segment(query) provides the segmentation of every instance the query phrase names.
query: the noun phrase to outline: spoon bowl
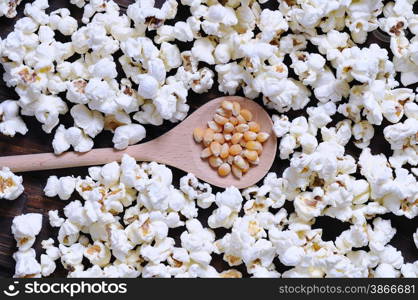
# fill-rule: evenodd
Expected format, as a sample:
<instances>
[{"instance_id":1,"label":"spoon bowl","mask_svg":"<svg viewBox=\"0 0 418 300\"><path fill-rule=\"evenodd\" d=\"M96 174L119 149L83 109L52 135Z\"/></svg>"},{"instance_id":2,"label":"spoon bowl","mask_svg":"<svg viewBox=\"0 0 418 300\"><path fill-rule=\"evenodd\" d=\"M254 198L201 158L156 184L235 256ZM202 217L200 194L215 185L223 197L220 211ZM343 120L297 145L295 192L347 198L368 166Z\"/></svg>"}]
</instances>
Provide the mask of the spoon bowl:
<instances>
[{"instance_id":1,"label":"spoon bowl","mask_svg":"<svg viewBox=\"0 0 418 300\"><path fill-rule=\"evenodd\" d=\"M149 142L131 146L124 150L119 151L111 148L94 149L86 153L67 152L58 156L52 153L35 154L0 157L0 166L6 166L15 172L23 172L97 165L101 165L114 161L120 161L123 155L127 154L139 161L154 161L174 167L193 174L198 178L213 185L224 188L232 185L240 189L253 185L263 178L269 170L275 158L277 147L277 141L272 132L273 123L268 114L260 105L253 101L242 97L234 96L227 96L211 100L198 109L173 129L159 137ZM246 108L252 112L254 121L260 124L262 131L267 132L271 136L263 145L263 151L261 155L259 164L250 168L248 172L239 179L231 174L225 177L219 176L216 169L210 167L207 160L200 158L200 154L203 149L202 145L195 142L193 138L193 130L198 127L205 128L208 121L212 120L214 113L224 100L239 102L242 108Z\"/></svg>"}]
</instances>

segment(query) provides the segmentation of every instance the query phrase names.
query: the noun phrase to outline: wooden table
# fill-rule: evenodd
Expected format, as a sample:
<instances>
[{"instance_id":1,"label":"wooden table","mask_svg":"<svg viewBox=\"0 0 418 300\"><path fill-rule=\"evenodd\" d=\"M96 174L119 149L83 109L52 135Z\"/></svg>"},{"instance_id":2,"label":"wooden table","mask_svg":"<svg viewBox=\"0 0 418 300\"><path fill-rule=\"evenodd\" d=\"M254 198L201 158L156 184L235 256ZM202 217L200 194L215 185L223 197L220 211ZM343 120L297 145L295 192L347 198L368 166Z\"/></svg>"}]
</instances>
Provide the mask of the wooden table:
<instances>
[{"instance_id":1,"label":"wooden table","mask_svg":"<svg viewBox=\"0 0 418 300\"><path fill-rule=\"evenodd\" d=\"M63 208L69 201L62 201L57 198L48 198L43 195L43 189L49 175L66 176L70 175L81 176L87 175L87 168L75 168L64 170L34 172L22 174L24 181L25 193L15 201L0 200L0 277L11 277L14 273L14 261L11 256L15 250L15 242L11 233L11 225L13 217L23 213L35 212L44 214L42 231L36 240L34 247L37 252L38 258L42 251L39 243L44 239L57 236L57 230L50 227L47 215L48 210ZM51 152L53 135L49 135L43 132L39 123L32 117L23 117L30 131L24 136L17 135L13 138L0 135L0 155L5 156L10 155ZM392 226L396 227L397 233L390 244L400 250L407 262L412 262L418 259L418 251L413 242L412 235L418 226L418 218L409 219L388 214L381 217L392 220ZM323 229L323 240L333 240L344 230L349 229L349 224L327 217L318 217L314 227ZM209 93L199 95L189 91L188 103L191 107L190 113L204 103L223 94L218 91L216 83ZM23 1L18 8L18 16L12 19L0 18L0 34L3 39L13 28L15 21L22 16L25 3L31 1ZM374 153L382 152L387 155L391 153L388 143L384 140L381 127L376 129L376 134L371 144ZM165 121L163 126L156 127L150 126L145 126L147 130L147 141L162 134L176 125ZM68 4L69 0L55 0L50 2L51 7L48 11L63 7L68 7L75 18L80 19L81 11L74 6ZM112 147L112 134L103 131L95 140L95 147ZM0 77L0 101L11 99L17 100L17 96L13 90L7 87ZM281 161L278 156L271 170L280 175L288 165L289 161ZM221 256L214 255L213 264L218 271L224 270L228 268ZM200 210L199 218L204 225L206 221L215 205L208 210ZM353 146L348 146L345 151L357 159L361 151ZM178 186L179 179L186 174L173 168L174 185ZM170 234L179 244L179 237L184 228L178 228L170 230ZM61 116L60 120L68 127L72 124L71 118ZM293 111L287 114L292 118L306 114L302 111ZM279 272L289 269L275 259L275 263ZM370 35L366 45L375 42L382 44L374 35ZM183 19L188 9L180 8L178 20ZM215 230L218 239L228 231L221 229ZM66 272L60 266L54 276L63 276ZM286 202L285 208L290 212L294 210L291 202ZM191 44L179 44L181 50L190 49ZM241 266L237 268L246 276L245 267ZM337 118L331 125L335 125L341 118ZM255 101L262 103L260 98ZM276 112L269 111L270 115ZM158 4L165 0L159 0ZM238 95L242 95L241 91ZM385 125L389 125L386 121Z\"/></svg>"}]
</instances>

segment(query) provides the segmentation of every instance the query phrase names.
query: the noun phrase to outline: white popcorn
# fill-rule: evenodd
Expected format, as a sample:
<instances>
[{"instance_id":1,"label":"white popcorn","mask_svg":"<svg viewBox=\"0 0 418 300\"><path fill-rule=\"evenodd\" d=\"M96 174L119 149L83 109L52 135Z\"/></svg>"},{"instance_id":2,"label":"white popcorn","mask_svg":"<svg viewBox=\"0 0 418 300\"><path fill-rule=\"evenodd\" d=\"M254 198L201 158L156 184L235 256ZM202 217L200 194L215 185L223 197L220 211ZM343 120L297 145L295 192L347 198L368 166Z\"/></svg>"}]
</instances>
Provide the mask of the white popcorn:
<instances>
[{"instance_id":1,"label":"white popcorn","mask_svg":"<svg viewBox=\"0 0 418 300\"><path fill-rule=\"evenodd\" d=\"M217 192L215 202L217 204L218 208L214 210L212 214L208 219L208 223L211 228L215 228L222 227L228 228L232 227L233 223L238 216L238 213L241 209L243 199L238 189L234 187L228 187L223 193Z\"/></svg>"},{"instance_id":2,"label":"white popcorn","mask_svg":"<svg viewBox=\"0 0 418 300\"><path fill-rule=\"evenodd\" d=\"M389 264L385 263L383 263L379 265L378 266L374 271L374 277L377 278L394 278L399 277L400 273L399 271L398 271Z\"/></svg>"},{"instance_id":3,"label":"white popcorn","mask_svg":"<svg viewBox=\"0 0 418 300\"><path fill-rule=\"evenodd\" d=\"M397 124L385 127L384 132L385 139L391 144L391 149L394 150L394 154L389 160L394 167L401 167L403 164L408 163L414 166L418 165L418 157L416 136L418 132L418 119L409 118L403 123L397 123Z\"/></svg>"},{"instance_id":4,"label":"white popcorn","mask_svg":"<svg viewBox=\"0 0 418 300\"><path fill-rule=\"evenodd\" d=\"M418 275L418 263L416 262L412 263L408 263L403 265L401 269L402 276L408 278L416 278Z\"/></svg>"},{"instance_id":5,"label":"white popcorn","mask_svg":"<svg viewBox=\"0 0 418 300\"><path fill-rule=\"evenodd\" d=\"M42 248L46 250L46 254L50 259L54 261L61 257L61 253L58 247L53 246L54 242L55 241L51 238L48 239L41 242Z\"/></svg>"},{"instance_id":6,"label":"white popcorn","mask_svg":"<svg viewBox=\"0 0 418 300\"><path fill-rule=\"evenodd\" d=\"M145 130L143 126L138 124L130 124L126 125L120 126L116 128L112 142L115 144L115 148L118 149L124 149L131 145L135 144L144 139L146 134Z\"/></svg>"},{"instance_id":7,"label":"white popcorn","mask_svg":"<svg viewBox=\"0 0 418 300\"><path fill-rule=\"evenodd\" d=\"M14 253L13 257L16 262L14 278L37 278L41 277L41 266L36 259L36 254L34 249L29 249L24 251L20 250Z\"/></svg>"},{"instance_id":8,"label":"white popcorn","mask_svg":"<svg viewBox=\"0 0 418 300\"><path fill-rule=\"evenodd\" d=\"M58 216L58 210L50 210L48 213L50 225L53 227L61 227L65 220L62 218Z\"/></svg>"},{"instance_id":9,"label":"white popcorn","mask_svg":"<svg viewBox=\"0 0 418 300\"><path fill-rule=\"evenodd\" d=\"M360 121L362 122L355 123L352 127L352 133L356 141L354 142L357 147L361 149L363 149L369 146L370 142L370 141L373 137L375 132L373 127L369 122L365 121Z\"/></svg>"},{"instance_id":10,"label":"white popcorn","mask_svg":"<svg viewBox=\"0 0 418 300\"><path fill-rule=\"evenodd\" d=\"M55 176L50 176L44 189L45 196L52 197L58 196L61 200L68 200L74 192L76 185L76 178L69 176L59 178Z\"/></svg>"},{"instance_id":11,"label":"white popcorn","mask_svg":"<svg viewBox=\"0 0 418 300\"><path fill-rule=\"evenodd\" d=\"M92 77L97 78L108 80L113 79L117 77L116 65L114 61L113 62L113 58L106 57L99 60L93 64L89 66L88 70Z\"/></svg>"},{"instance_id":12,"label":"white popcorn","mask_svg":"<svg viewBox=\"0 0 418 300\"><path fill-rule=\"evenodd\" d=\"M21 2L21 0L4 0L0 2L0 18L1 16L5 16L8 18L14 18L17 14L17 10L16 12L17 7Z\"/></svg>"},{"instance_id":13,"label":"white popcorn","mask_svg":"<svg viewBox=\"0 0 418 300\"><path fill-rule=\"evenodd\" d=\"M89 245L84 251L84 256L87 257L92 264L97 265L101 267L103 267L109 264L111 257L111 253L108 247L101 242L99 241L95 241L93 245Z\"/></svg>"},{"instance_id":14,"label":"white popcorn","mask_svg":"<svg viewBox=\"0 0 418 300\"><path fill-rule=\"evenodd\" d=\"M63 8L52 12L50 17L49 20L49 25L53 30L57 30L64 35L70 36L71 35L76 31L78 26L77 21L77 20L70 16L70 11L67 9Z\"/></svg>"},{"instance_id":15,"label":"white popcorn","mask_svg":"<svg viewBox=\"0 0 418 300\"><path fill-rule=\"evenodd\" d=\"M134 247L129 243L128 237L125 231L120 229L112 229L110 233L110 248L112 252L113 255L118 259L122 261L124 261L129 250L130 250Z\"/></svg>"},{"instance_id":16,"label":"white popcorn","mask_svg":"<svg viewBox=\"0 0 418 300\"><path fill-rule=\"evenodd\" d=\"M76 152L86 152L92 149L93 145L93 141L78 127L71 127L67 129L62 125L60 125L57 130L54 137L53 142L53 146L55 154L59 155L68 150L72 146Z\"/></svg>"},{"instance_id":17,"label":"white popcorn","mask_svg":"<svg viewBox=\"0 0 418 300\"><path fill-rule=\"evenodd\" d=\"M43 277L47 277L51 275L55 270L56 268L56 264L48 255L42 254L40 258L41 272L41 273Z\"/></svg>"},{"instance_id":18,"label":"white popcorn","mask_svg":"<svg viewBox=\"0 0 418 300\"><path fill-rule=\"evenodd\" d=\"M191 259L203 266L209 265L211 258L210 254L215 250L213 244L215 237L213 231L209 229L205 229L197 219L193 219L186 222L187 231L184 231L180 236L182 247L188 250Z\"/></svg>"},{"instance_id":19,"label":"white popcorn","mask_svg":"<svg viewBox=\"0 0 418 300\"><path fill-rule=\"evenodd\" d=\"M193 174L190 173L180 179L180 190L191 200L197 200L198 206L202 208L206 208L210 207L213 202L215 202L215 195L212 194L212 189L210 185L206 183L200 183L197 179Z\"/></svg>"},{"instance_id":20,"label":"white popcorn","mask_svg":"<svg viewBox=\"0 0 418 300\"><path fill-rule=\"evenodd\" d=\"M59 241L61 245L65 245L67 246L75 244L78 240L80 231L78 227L70 221L66 220L59 229L58 236L58 241Z\"/></svg>"},{"instance_id":21,"label":"white popcorn","mask_svg":"<svg viewBox=\"0 0 418 300\"><path fill-rule=\"evenodd\" d=\"M37 23L42 24L47 24L49 20L49 16L45 13L45 11L49 6L48 1L46 0L37 0L32 3L26 3L24 11L25 15L32 17Z\"/></svg>"},{"instance_id":22,"label":"white popcorn","mask_svg":"<svg viewBox=\"0 0 418 300\"><path fill-rule=\"evenodd\" d=\"M27 251L34 244L35 238L39 233L41 229L42 223L42 215L37 213L27 213L29 214L24 214L17 216L13 218L12 227L12 233L14 237L17 242L17 245L20 251Z\"/></svg>"},{"instance_id":23,"label":"white popcorn","mask_svg":"<svg viewBox=\"0 0 418 300\"><path fill-rule=\"evenodd\" d=\"M24 190L23 183L23 179L21 176L17 176L6 167L3 167L0 171L0 199L13 200L17 199L23 192Z\"/></svg>"},{"instance_id":24,"label":"white popcorn","mask_svg":"<svg viewBox=\"0 0 418 300\"><path fill-rule=\"evenodd\" d=\"M76 243L72 245L68 247L67 247L61 244L60 243L59 248L62 254L61 258L61 262L66 269L76 269L80 267L83 257L83 255L85 247L78 243Z\"/></svg>"},{"instance_id":25,"label":"white popcorn","mask_svg":"<svg viewBox=\"0 0 418 300\"><path fill-rule=\"evenodd\" d=\"M72 116L74 119L74 123L77 127L81 129L88 135L93 138L103 130L104 124L104 119L101 113L97 111L90 111L85 105L81 104L76 104L78 105L73 106L70 111Z\"/></svg>"},{"instance_id":26,"label":"white popcorn","mask_svg":"<svg viewBox=\"0 0 418 300\"><path fill-rule=\"evenodd\" d=\"M197 61L201 61L206 63L212 65L216 62L215 61L213 54L214 49L215 49L212 41L208 38L201 38L195 40L193 47L191 50L191 52L193 56Z\"/></svg>"},{"instance_id":27,"label":"white popcorn","mask_svg":"<svg viewBox=\"0 0 418 300\"><path fill-rule=\"evenodd\" d=\"M19 116L19 109L17 101L7 100L0 103L0 131L2 134L14 137L16 133L21 133L19 134L25 135L28 130L24 122Z\"/></svg>"}]
</instances>

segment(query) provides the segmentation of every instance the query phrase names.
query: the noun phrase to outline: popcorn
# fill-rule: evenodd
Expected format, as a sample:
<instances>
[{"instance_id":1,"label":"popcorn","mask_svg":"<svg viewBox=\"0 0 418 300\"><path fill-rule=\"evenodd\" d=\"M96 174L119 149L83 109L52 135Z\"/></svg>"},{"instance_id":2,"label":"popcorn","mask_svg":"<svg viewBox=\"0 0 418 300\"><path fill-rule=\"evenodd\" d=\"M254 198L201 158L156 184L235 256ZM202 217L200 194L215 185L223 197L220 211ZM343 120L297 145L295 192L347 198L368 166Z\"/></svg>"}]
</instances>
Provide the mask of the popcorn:
<instances>
[{"instance_id":1,"label":"popcorn","mask_svg":"<svg viewBox=\"0 0 418 300\"><path fill-rule=\"evenodd\" d=\"M76 185L76 178L69 176L59 178L55 176L50 176L44 189L45 196L52 197L58 196L61 200L68 200L74 192Z\"/></svg>"},{"instance_id":2,"label":"popcorn","mask_svg":"<svg viewBox=\"0 0 418 300\"><path fill-rule=\"evenodd\" d=\"M47 277L51 275L55 270L56 268L56 264L48 255L42 254L40 258L40 264L42 277Z\"/></svg>"},{"instance_id":3,"label":"popcorn","mask_svg":"<svg viewBox=\"0 0 418 300\"><path fill-rule=\"evenodd\" d=\"M100 112L96 111L92 111L88 109L85 105L81 104L76 104L78 105L73 106L70 111L72 116L74 119L74 123L77 127L81 129L88 135L93 138L97 136L104 128L104 120L103 116Z\"/></svg>"},{"instance_id":4,"label":"popcorn","mask_svg":"<svg viewBox=\"0 0 418 300\"><path fill-rule=\"evenodd\" d=\"M215 202L215 195L212 194L212 189L210 185L206 183L200 183L197 179L193 174L190 173L180 179L180 190L191 200L197 200L198 206L204 209L210 207L213 202Z\"/></svg>"},{"instance_id":5,"label":"popcorn","mask_svg":"<svg viewBox=\"0 0 418 300\"><path fill-rule=\"evenodd\" d=\"M160 47L160 57L163 61L167 72L175 68L176 68L180 67L182 62L181 63L180 51L177 45L172 44L165 42L163 42Z\"/></svg>"},{"instance_id":6,"label":"popcorn","mask_svg":"<svg viewBox=\"0 0 418 300\"><path fill-rule=\"evenodd\" d=\"M23 192L24 190L23 184L23 179L21 176L17 176L13 173L11 172L9 168L5 167L3 167L0 171L0 199L13 200L17 199Z\"/></svg>"},{"instance_id":7,"label":"popcorn","mask_svg":"<svg viewBox=\"0 0 418 300\"><path fill-rule=\"evenodd\" d=\"M19 134L25 135L28 131L27 127L24 122L19 116L19 109L17 101L7 100L0 103L0 132L5 135L9 136L14 137L16 133L21 133Z\"/></svg>"},{"instance_id":8,"label":"popcorn","mask_svg":"<svg viewBox=\"0 0 418 300\"><path fill-rule=\"evenodd\" d=\"M60 243L59 248L62 254L61 258L61 262L64 267L65 268L71 270L76 270L81 267L82 269L81 263L83 259L83 255L85 247L79 243L75 243L68 247L65 246L61 244Z\"/></svg>"},{"instance_id":9,"label":"popcorn","mask_svg":"<svg viewBox=\"0 0 418 300\"><path fill-rule=\"evenodd\" d=\"M186 221L186 226L187 230L182 233L180 237L182 246L184 248L188 251L191 259L197 263L203 266L209 265L211 258L210 254L214 251L213 243L215 239L215 235L212 230L208 229L204 229L200 222L196 219Z\"/></svg>"},{"instance_id":10,"label":"popcorn","mask_svg":"<svg viewBox=\"0 0 418 300\"><path fill-rule=\"evenodd\" d=\"M374 274L373 274L375 278L396 278L400 276L400 272L394 269L390 264L382 263L375 269Z\"/></svg>"},{"instance_id":11,"label":"popcorn","mask_svg":"<svg viewBox=\"0 0 418 300\"><path fill-rule=\"evenodd\" d=\"M403 277L410 278L416 278L416 277L418 273L418 263L416 262L412 263L408 263L403 265L401 269L401 273Z\"/></svg>"},{"instance_id":12,"label":"popcorn","mask_svg":"<svg viewBox=\"0 0 418 300\"><path fill-rule=\"evenodd\" d=\"M41 266L36 259L36 255L35 250L30 248L30 249L24 251L20 250L13 254L13 258L16 262L14 278L37 278L41 277Z\"/></svg>"},{"instance_id":13,"label":"popcorn","mask_svg":"<svg viewBox=\"0 0 418 300\"><path fill-rule=\"evenodd\" d=\"M73 34L77 29L78 25L77 20L70 16L70 11L67 9L59 9L57 10L52 12L50 17L49 20L49 25L53 30L57 30L64 35L69 36Z\"/></svg>"},{"instance_id":14,"label":"popcorn","mask_svg":"<svg viewBox=\"0 0 418 300\"><path fill-rule=\"evenodd\" d=\"M138 124L127 124L129 125L125 125L117 127L112 141L115 145L116 150L117 149L124 149L131 145L135 144L144 139L146 134L143 126Z\"/></svg>"},{"instance_id":15,"label":"popcorn","mask_svg":"<svg viewBox=\"0 0 418 300\"><path fill-rule=\"evenodd\" d=\"M220 227L231 228L235 220L238 216L238 213L241 209L243 200L241 195L238 189L234 187L228 187L223 193L217 192L215 202L217 204L218 208L214 210L212 214L208 219L208 223L211 228L216 228Z\"/></svg>"},{"instance_id":16,"label":"popcorn","mask_svg":"<svg viewBox=\"0 0 418 300\"><path fill-rule=\"evenodd\" d=\"M19 5L21 2L21 0L4 0L0 2L0 17L4 15L5 16L8 18L13 18L15 17L17 13L16 9Z\"/></svg>"},{"instance_id":17,"label":"popcorn","mask_svg":"<svg viewBox=\"0 0 418 300\"><path fill-rule=\"evenodd\" d=\"M417 147L416 136L418 132L418 119L409 118L403 123L399 123L385 127L384 132L385 139L390 143L392 151L394 149L394 154L389 160L394 167L402 167L406 162L414 166L418 165L418 156Z\"/></svg>"},{"instance_id":18,"label":"popcorn","mask_svg":"<svg viewBox=\"0 0 418 300\"><path fill-rule=\"evenodd\" d=\"M58 210L50 210L48 213L50 225L53 227L61 227L65 220L62 218L58 216Z\"/></svg>"},{"instance_id":19,"label":"popcorn","mask_svg":"<svg viewBox=\"0 0 418 300\"><path fill-rule=\"evenodd\" d=\"M58 236L58 240L60 243L60 245L64 245L68 246L73 245L76 243L79 237L80 229L74 224L70 221L66 220L59 229Z\"/></svg>"},{"instance_id":20,"label":"popcorn","mask_svg":"<svg viewBox=\"0 0 418 300\"><path fill-rule=\"evenodd\" d=\"M58 155L61 154L67 150L72 146L76 152L87 152L92 149L93 145L93 141L78 127L71 127L67 129L62 125L60 125L57 130L54 137L53 142L54 153Z\"/></svg>"},{"instance_id":21,"label":"popcorn","mask_svg":"<svg viewBox=\"0 0 418 300\"><path fill-rule=\"evenodd\" d=\"M195 40L193 47L191 50L191 52L193 56L197 61L201 61L206 63L212 65L215 63L215 59L213 55L213 52L215 48L212 41L208 38L200 38Z\"/></svg>"},{"instance_id":22,"label":"popcorn","mask_svg":"<svg viewBox=\"0 0 418 300\"><path fill-rule=\"evenodd\" d=\"M36 235L38 235L41 229L42 223L42 215L35 213L29 213L27 214L23 214L14 218L12 224L12 233L17 243L19 250L24 251L28 250L33 244L35 240Z\"/></svg>"},{"instance_id":23,"label":"popcorn","mask_svg":"<svg viewBox=\"0 0 418 300\"><path fill-rule=\"evenodd\" d=\"M375 132L373 127L369 122L365 121L361 121L357 123L355 123L352 127L352 133L356 141L354 143L358 148L363 149L369 146L370 142L373 137Z\"/></svg>"},{"instance_id":24,"label":"popcorn","mask_svg":"<svg viewBox=\"0 0 418 300\"><path fill-rule=\"evenodd\" d=\"M104 267L109 264L111 257L111 253L109 248L101 242L99 241L95 241L93 245L89 245L89 247L85 248L84 252L84 256L93 264L102 267Z\"/></svg>"}]
</instances>

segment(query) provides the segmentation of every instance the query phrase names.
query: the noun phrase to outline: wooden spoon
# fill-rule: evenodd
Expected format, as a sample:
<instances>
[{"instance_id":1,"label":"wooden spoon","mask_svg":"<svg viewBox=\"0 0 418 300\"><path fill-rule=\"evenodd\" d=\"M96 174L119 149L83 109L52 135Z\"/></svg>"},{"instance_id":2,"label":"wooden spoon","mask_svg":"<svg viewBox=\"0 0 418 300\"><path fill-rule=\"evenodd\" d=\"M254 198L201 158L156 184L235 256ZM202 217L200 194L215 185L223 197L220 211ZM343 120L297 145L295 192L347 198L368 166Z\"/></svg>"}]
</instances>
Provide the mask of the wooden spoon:
<instances>
[{"instance_id":1,"label":"wooden spoon","mask_svg":"<svg viewBox=\"0 0 418 300\"><path fill-rule=\"evenodd\" d=\"M67 152L59 156L52 153L36 154L0 157L0 166L6 166L15 172L21 172L67 168L85 166L100 165L115 161L121 161L123 154L128 154L138 161L154 161L175 167L184 171L192 173L202 180L216 186L225 188L233 185L239 188L244 188L255 184L267 174L275 158L277 145L277 141L272 131L272 122L266 111L254 101L239 96L228 96L214 99L205 104L174 128L160 137L145 143L131 146L124 150L120 151L110 148L94 149L86 153ZM259 123L262 130L270 134L270 138L264 143L259 165L251 167L248 172L239 180L231 174L225 177L220 177L215 169L211 168L206 160L200 159L200 154L203 149L202 145L195 142L193 138L193 130L197 127L206 128L207 122L213 118L215 111L224 100L235 101L239 102L243 108L249 109L253 115L253 120Z\"/></svg>"}]
</instances>

